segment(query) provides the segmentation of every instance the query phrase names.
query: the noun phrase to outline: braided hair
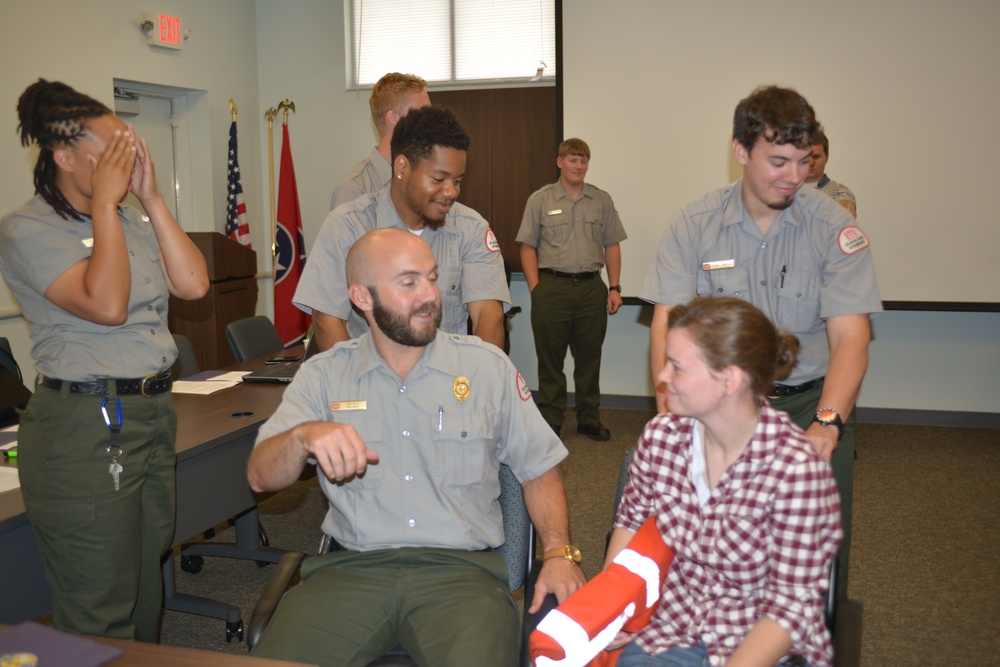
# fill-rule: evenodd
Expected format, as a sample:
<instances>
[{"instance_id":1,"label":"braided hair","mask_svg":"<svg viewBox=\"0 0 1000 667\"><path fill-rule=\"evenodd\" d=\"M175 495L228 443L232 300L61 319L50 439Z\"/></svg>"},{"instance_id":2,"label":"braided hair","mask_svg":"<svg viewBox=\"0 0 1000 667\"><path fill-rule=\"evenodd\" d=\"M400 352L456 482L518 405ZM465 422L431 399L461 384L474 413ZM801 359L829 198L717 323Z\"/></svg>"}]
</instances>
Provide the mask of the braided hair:
<instances>
[{"instance_id":1,"label":"braided hair","mask_svg":"<svg viewBox=\"0 0 1000 667\"><path fill-rule=\"evenodd\" d=\"M64 219L84 220L85 216L70 204L56 184L57 169L54 158L54 150L58 145L74 146L87 129L85 121L113 113L107 106L61 82L49 82L41 78L26 89L19 99L17 107L22 145L26 147L35 142L40 150L34 171L35 192L43 198Z\"/></svg>"}]
</instances>

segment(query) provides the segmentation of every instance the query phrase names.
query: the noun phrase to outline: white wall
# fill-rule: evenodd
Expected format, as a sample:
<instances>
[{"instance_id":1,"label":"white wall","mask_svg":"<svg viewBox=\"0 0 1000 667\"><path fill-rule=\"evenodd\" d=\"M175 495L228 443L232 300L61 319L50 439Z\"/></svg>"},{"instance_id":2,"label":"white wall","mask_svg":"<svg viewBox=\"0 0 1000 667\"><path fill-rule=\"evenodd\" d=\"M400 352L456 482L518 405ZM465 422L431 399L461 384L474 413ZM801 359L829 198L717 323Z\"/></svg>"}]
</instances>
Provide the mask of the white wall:
<instances>
[{"instance_id":1,"label":"white wall","mask_svg":"<svg viewBox=\"0 0 1000 667\"><path fill-rule=\"evenodd\" d=\"M240 157L254 243L262 272L270 273L265 109L288 97L298 109L289 119L307 249L311 247L327 211L332 186L377 141L368 111L367 93L346 92L342 3L329 0L165 0L157 9L182 17L193 35L182 53L151 49L136 24L146 7L131 0L101 0L89 3L84 13L73 0L37 0L33 3L6 3L0 25L0 59L7 64L0 73L0 148L7 159L0 162L0 210L10 210L31 197L34 154L19 147L14 106L22 90L38 77L63 80L111 105L111 79L120 78L205 91L210 129L202 160L211 175L199 186L208 189L214 205L203 211L197 229L207 220L219 232L223 225L230 96L239 103ZM996 412L993 387L1000 374L1000 315L968 313L887 313L876 319L871 365L859 404L865 407ZM647 367L648 330L637 307L626 307L610 321L603 363L603 390L610 395L651 396ZM526 310L514 319L512 356L532 386L536 385L528 298L524 282L514 279L512 299ZM584 27L587 35L608 20L606 3L566 0L563 9L571 14L567 27ZM28 370L27 327L19 317L5 318L0 311L0 336L12 337L15 353ZM708 87L718 83L719 68L703 66L700 56L667 65L691 70L690 78ZM773 45L789 58L809 57L814 47L813 27L807 27L799 40ZM671 169L695 169L684 155L663 152L648 158L631 142L636 160L648 159ZM683 4L696 20L709 25L726 19L716 5ZM920 183L936 163L931 156L917 164L894 165ZM726 179L728 166L709 166L705 190ZM735 100L726 99L720 109L705 109L725 125ZM634 99L637 93L601 83L601 93ZM271 314L269 282L263 281L259 311ZM656 9L664 4L656 0L630 0L629 6ZM821 24L808 5L798 11L810 26ZM603 153L596 148L592 173L598 176ZM275 127L275 160L280 149L280 118ZM593 44L605 53L615 49L599 40ZM847 167L847 157L837 157L830 164ZM919 24L910 27L924 32L936 26ZM577 125L574 129L587 138L589 128ZM569 77L574 63L563 63ZM620 122L633 133L634 123ZM622 247L628 259L628 240Z\"/></svg>"},{"instance_id":2,"label":"white wall","mask_svg":"<svg viewBox=\"0 0 1000 667\"><path fill-rule=\"evenodd\" d=\"M195 219L184 227L190 231L222 231L225 213L226 159L230 119L228 101L232 96L240 107L240 155L255 247L260 249L264 236L262 222L266 195L258 187L262 162L258 140L261 130L258 88L255 4L244 0L165 0L157 6L128 0L106 0L84 3L73 0L36 0L22 3L4 2L0 31L0 143L0 210L5 212L23 204L33 194L32 173L37 151L21 148L17 131L16 101L25 88L40 77L65 82L113 107L112 81L116 78L206 92L192 96L197 101L191 112L206 118L207 134L195 134L190 147L195 174L199 174L191 194L200 203ZM181 18L193 34L181 52L150 47L138 26L140 16L150 7ZM27 327L5 285L0 286L0 336L9 337L29 383L32 377Z\"/></svg>"},{"instance_id":3,"label":"white wall","mask_svg":"<svg viewBox=\"0 0 1000 667\"><path fill-rule=\"evenodd\" d=\"M329 0L256 0L258 68L260 81L259 104L261 114L287 98L295 104L296 111L289 116L289 130L302 216L306 249L310 250L328 211L333 187L354 164L368 155L377 140L368 105L369 91L346 92L344 32L344 11L342 3ZM282 117L279 113L273 128L276 189L281 145ZM266 162L267 150L266 125L261 134L260 150ZM267 165L261 171L260 190L267 192ZM271 286L268 282L266 291L269 305Z\"/></svg>"}]
</instances>

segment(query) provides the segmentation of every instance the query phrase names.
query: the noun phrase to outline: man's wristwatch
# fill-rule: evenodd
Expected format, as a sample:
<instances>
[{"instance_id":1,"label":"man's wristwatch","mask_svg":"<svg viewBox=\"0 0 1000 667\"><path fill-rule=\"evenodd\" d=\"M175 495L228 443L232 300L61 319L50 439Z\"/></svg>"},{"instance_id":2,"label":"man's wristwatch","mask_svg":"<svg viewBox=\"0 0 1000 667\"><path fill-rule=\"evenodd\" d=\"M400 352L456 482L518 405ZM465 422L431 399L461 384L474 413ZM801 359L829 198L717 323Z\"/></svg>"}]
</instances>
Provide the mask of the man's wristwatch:
<instances>
[{"instance_id":1,"label":"man's wristwatch","mask_svg":"<svg viewBox=\"0 0 1000 667\"><path fill-rule=\"evenodd\" d=\"M825 426L836 426L838 433L838 440L842 437L844 430L844 424L839 414L835 409L829 408L820 408L816 413L814 417L813 422L819 423Z\"/></svg>"},{"instance_id":2,"label":"man's wristwatch","mask_svg":"<svg viewBox=\"0 0 1000 667\"><path fill-rule=\"evenodd\" d=\"M620 295L622 290L620 283L619 285L615 285L609 286L608 290L611 291L617 291Z\"/></svg>"},{"instance_id":3,"label":"man's wristwatch","mask_svg":"<svg viewBox=\"0 0 1000 667\"><path fill-rule=\"evenodd\" d=\"M579 549L572 545L566 545L562 547L543 552L542 557L543 560L555 557L561 557L571 562L571 563L579 565L582 560L582 555Z\"/></svg>"}]
</instances>

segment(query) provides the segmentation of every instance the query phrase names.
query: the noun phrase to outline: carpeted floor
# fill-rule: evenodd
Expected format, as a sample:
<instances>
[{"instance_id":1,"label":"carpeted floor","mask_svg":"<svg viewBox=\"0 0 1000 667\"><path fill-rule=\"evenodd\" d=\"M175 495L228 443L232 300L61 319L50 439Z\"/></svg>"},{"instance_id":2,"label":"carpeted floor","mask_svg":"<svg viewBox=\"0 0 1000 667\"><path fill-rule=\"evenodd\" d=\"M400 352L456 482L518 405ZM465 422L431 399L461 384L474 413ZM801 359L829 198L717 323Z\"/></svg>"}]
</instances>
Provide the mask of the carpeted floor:
<instances>
[{"instance_id":1,"label":"carpeted floor","mask_svg":"<svg viewBox=\"0 0 1000 667\"><path fill-rule=\"evenodd\" d=\"M1000 664L1000 640L996 632L1000 609L1000 507L1000 431L861 424L857 437L854 534L849 594L864 603L862 664L871 667L891 667ZM615 437L610 442L598 443L576 434L571 414L562 428L570 456L562 467L571 509L573 539L584 554L583 567L589 578L600 570L606 532L610 525L614 490L623 453L632 446L650 413L624 410L603 410L603 418ZM307 480L261 504L262 520L273 546L309 552L317 550L325 504L314 480ZM208 557L203 571L195 576L177 570L177 590L226 600L241 607L246 621L271 568L260 568L253 562ZM245 654L245 644L225 642L225 623L215 619L167 611L163 627L163 643ZM231 528L213 539L233 540Z\"/></svg>"}]
</instances>

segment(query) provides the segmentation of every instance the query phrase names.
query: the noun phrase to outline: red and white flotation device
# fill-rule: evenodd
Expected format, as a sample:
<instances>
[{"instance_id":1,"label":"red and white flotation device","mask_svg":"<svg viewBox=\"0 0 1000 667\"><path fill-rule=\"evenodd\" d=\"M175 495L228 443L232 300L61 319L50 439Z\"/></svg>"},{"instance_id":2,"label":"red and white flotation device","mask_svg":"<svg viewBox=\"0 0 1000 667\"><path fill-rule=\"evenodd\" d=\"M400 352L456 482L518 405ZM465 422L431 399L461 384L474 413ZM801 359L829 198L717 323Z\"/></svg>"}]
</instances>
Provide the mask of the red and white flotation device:
<instances>
[{"instance_id":1,"label":"red and white flotation device","mask_svg":"<svg viewBox=\"0 0 1000 667\"><path fill-rule=\"evenodd\" d=\"M618 652L605 652L605 648L621 630L634 633L646 625L659 604L662 587L674 553L664 542L656 526L654 517L643 524L626 547L613 560L611 565L544 617L530 637L530 653L535 667L609 667L615 664Z\"/></svg>"}]
</instances>

